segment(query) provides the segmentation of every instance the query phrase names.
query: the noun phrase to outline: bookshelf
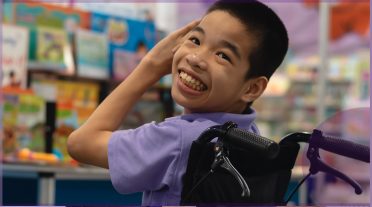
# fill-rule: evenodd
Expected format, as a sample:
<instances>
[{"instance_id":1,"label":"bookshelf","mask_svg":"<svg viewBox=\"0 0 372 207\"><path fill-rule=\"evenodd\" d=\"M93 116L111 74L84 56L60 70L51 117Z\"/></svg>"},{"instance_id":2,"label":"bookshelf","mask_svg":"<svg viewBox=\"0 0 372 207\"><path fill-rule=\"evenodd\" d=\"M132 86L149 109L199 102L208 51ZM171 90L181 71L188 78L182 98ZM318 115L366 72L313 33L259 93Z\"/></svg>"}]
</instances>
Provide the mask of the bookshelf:
<instances>
[{"instance_id":1,"label":"bookshelf","mask_svg":"<svg viewBox=\"0 0 372 207\"><path fill-rule=\"evenodd\" d=\"M323 101L326 107L325 113L325 117L329 117L337 112L342 110L346 92L349 91L351 83L349 80L327 80L326 87L325 96L324 100L317 100L316 93L317 95L316 86L316 79L298 80L291 80L291 85L287 95L287 102L292 108L288 113L288 120L287 124L286 133L297 131L306 131L311 132L318 124L316 118L316 112L318 105L318 101Z\"/></svg>"},{"instance_id":2,"label":"bookshelf","mask_svg":"<svg viewBox=\"0 0 372 207\"><path fill-rule=\"evenodd\" d=\"M3 26L4 34L2 42L9 43L5 51L14 51L6 57L9 70L15 70L22 89L32 89L35 96L41 97L47 102L54 102L56 106L56 129L53 135L53 140L60 140L56 144L65 149L68 135L85 121L103 99L134 69L134 65L138 63L148 50L154 46L158 36L153 19L132 19L127 17L112 15L98 11L90 11L75 7L38 1L33 2L8 2L4 8L4 13L6 22ZM158 121L173 114L173 102L170 95L170 87L158 84L149 90L135 107L132 118L140 117L131 123L123 123L122 128L137 127L142 124L153 120ZM5 72L7 80L3 83L8 84L12 81L9 72ZM62 149L64 155L68 157L67 150ZM12 137L13 141L18 142L18 137Z\"/></svg>"}]
</instances>

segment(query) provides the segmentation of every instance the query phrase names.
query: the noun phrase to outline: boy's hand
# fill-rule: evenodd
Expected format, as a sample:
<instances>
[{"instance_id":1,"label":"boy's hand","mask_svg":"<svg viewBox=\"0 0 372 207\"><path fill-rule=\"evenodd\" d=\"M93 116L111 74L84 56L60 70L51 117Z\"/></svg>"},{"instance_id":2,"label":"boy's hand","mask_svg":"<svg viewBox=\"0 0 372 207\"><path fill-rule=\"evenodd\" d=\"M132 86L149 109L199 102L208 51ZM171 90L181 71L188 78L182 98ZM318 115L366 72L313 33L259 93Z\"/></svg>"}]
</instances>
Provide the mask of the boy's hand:
<instances>
[{"instance_id":1,"label":"boy's hand","mask_svg":"<svg viewBox=\"0 0 372 207\"><path fill-rule=\"evenodd\" d=\"M159 76L159 78L172 72L172 66L173 56L175 52L179 47L185 40L187 36L188 32L190 32L201 20L196 20L192 22L170 34L166 37L157 43L154 48L151 49L144 58L145 61L150 64L151 70Z\"/></svg>"}]
</instances>

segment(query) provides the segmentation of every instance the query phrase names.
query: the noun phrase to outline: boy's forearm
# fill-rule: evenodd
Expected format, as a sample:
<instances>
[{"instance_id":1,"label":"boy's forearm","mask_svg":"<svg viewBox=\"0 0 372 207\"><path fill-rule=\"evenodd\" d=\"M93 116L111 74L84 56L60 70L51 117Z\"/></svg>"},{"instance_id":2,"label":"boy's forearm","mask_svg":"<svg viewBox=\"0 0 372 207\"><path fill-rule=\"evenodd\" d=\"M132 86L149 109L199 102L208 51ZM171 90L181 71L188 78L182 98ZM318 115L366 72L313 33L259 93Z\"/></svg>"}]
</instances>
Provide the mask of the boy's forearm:
<instances>
[{"instance_id":1,"label":"boy's forearm","mask_svg":"<svg viewBox=\"0 0 372 207\"><path fill-rule=\"evenodd\" d=\"M93 131L112 131L117 130L121 123L133 106L141 97L146 91L150 87L156 83L160 78L157 74L151 72L151 65L149 61L143 60L136 68L126 80L124 81L117 87L109 95L98 107L82 127L83 128L88 128Z\"/></svg>"},{"instance_id":2,"label":"boy's forearm","mask_svg":"<svg viewBox=\"0 0 372 207\"><path fill-rule=\"evenodd\" d=\"M87 164L108 168L107 149L109 140L113 131L117 130L123 120L136 102L148 88L158 81L161 76L151 72L152 66L148 61L142 61L125 81L124 81L102 102L85 123L71 134L68 139L67 145L69 153L74 159Z\"/></svg>"}]
</instances>

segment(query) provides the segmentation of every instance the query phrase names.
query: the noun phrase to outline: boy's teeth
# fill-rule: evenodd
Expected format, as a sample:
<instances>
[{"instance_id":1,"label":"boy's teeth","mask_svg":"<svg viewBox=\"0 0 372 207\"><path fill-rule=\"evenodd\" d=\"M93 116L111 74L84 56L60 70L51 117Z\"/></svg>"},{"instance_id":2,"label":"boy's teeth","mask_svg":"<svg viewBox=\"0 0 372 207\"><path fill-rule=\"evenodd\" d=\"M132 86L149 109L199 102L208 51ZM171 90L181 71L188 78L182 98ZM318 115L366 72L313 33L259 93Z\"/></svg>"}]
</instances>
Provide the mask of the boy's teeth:
<instances>
[{"instance_id":1,"label":"boy's teeth","mask_svg":"<svg viewBox=\"0 0 372 207\"><path fill-rule=\"evenodd\" d=\"M193 77L182 71L181 71L179 76L184 84L185 84L191 88L198 91L202 91L206 90L207 87L202 83L198 80L194 79Z\"/></svg>"}]
</instances>

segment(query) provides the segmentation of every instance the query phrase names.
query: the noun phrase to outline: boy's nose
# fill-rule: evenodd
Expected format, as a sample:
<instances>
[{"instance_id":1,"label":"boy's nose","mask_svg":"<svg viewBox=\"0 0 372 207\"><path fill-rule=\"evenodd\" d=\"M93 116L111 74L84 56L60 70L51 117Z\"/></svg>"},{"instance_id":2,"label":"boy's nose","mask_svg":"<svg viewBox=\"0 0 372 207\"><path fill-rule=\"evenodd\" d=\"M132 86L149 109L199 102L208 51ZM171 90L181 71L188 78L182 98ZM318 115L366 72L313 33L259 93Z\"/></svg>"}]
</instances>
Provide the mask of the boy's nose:
<instances>
[{"instance_id":1,"label":"boy's nose","mask_svg":"<svg viewBox=\"0 0 372 207\"><path fill-rule=\"evenodd\" d=\"M190 63L190 66L199 68L200 69L205 69L207 65L207 64L203 58L201 58L199 54L195 53L191 53L186 56L186 60L189 65Z\"/></svg>"}]
</instances>

